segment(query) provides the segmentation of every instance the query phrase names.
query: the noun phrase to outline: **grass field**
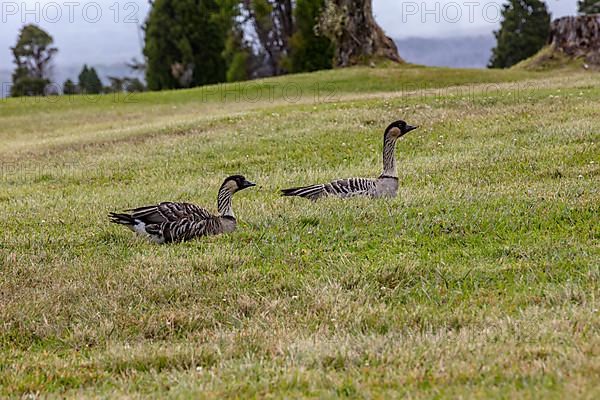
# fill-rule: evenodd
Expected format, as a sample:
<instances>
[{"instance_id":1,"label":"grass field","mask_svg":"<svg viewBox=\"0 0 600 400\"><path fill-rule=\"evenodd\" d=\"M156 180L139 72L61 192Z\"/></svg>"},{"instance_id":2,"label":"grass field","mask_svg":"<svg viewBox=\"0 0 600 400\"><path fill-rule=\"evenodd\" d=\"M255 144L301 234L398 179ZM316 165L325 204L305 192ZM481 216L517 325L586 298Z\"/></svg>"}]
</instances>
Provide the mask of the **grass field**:
<instances>
[{"instance_id":1,"label":"grass field","mask_svg":"<svg viewBox=\"0 0 600 400\"><path fill-rule=\"evenodd\" d=\"M379 67L315 73L242 84L172 92L111 96L0 101L0 160L0 397L139 397L274 398L321 397L380 398L397 397L598 398L600 394L600 73L576 72L487 71L413 67ZM157 246L136 238L123 228L108 224L107 212L167 200L191 201L215 210L216 191L224 176L240 172L260 186L237 194L233 202L239 223L236 233L177 245ZM377 176L381 171L381 138L386 124L400 118L421 126L398 142L400 193L396 200L326 200L314 204L298 198L279 198L278 188L351 176Z\"/></svg>"}]
</instances>

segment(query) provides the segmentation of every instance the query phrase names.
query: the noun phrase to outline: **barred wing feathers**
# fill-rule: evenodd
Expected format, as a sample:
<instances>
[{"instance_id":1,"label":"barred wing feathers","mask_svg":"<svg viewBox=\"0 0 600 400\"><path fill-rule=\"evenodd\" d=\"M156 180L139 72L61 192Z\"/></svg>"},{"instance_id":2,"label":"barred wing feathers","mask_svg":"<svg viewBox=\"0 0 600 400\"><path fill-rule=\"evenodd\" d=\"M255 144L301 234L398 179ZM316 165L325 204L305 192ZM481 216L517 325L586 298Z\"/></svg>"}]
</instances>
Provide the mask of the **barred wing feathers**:
<instances>
[{"instance_id":1,"label":"barred wing feathers","mask_svg":"<svg viewBox=\"0 0 600 400\"><path fill-rule=\"evenodd\" d=\"M148 206L127 210L132 213L131 215L133 219L137 219L147 224L160 224L166 222L174 222L186 218L194 220L202 220L214 217L209 211L205 209L190 203L168 202L163 202L157 205Z\"/></svg>"},{"instance_id":2,"label":"barred wing feathers","mask_svg":"<svg viewBox=\"0 0 600 400\"><path fill-rule=\"evenodd\" d=\"M307 198L311 200L316 200L319 198L327 195L324 184L319 184L315 185L301 187L297 187L286 189L281 190L282 196L297 196Z\"/></svg>"},{"instance_id":3,"label":"barred wing feathers","mask_svg":"<svg viewBox=\"0 0 600 400\"><path fill-rule=\"evenodd\" d=\"M316 200L321 197L328 196L345 197L374 195L376 191L376 184L375 180L364 178L350 178L346 179L340 179L329 183L284 189L282 191L282 196L297 196L307 198L311 200Z\"/></svg>"},{"instance_id":4,"label":"barred wing feathers","mask_svg":"<svg viewBox=\"0 0 600 400\"><path fill-rule=\"evenodd\" d=\"M212 217L200 220L189 218L183 218L178 220L165 222L158 224L152 224L145 227L145 231L149 234L152 239L159 243L183 242L188 241L201 236L214 235L222 233L222 228L218 217Z\"/></svg>"}]
</instances>

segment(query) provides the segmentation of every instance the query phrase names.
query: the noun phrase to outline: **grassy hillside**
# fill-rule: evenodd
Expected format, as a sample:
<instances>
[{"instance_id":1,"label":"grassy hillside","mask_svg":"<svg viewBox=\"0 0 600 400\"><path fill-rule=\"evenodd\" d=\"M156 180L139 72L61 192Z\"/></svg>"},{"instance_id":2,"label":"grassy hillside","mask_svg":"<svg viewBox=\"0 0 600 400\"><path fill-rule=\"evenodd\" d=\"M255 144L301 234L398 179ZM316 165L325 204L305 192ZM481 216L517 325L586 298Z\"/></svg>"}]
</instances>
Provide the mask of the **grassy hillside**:
<instances>
[{"instance_id":1,"label":"grassy hillside","mask_svg":"<svg viewBox=\"0 0 600 400\"><path fill-rule=\"evenodd\" d=\"M549 45L543 48L536 54L520 62L513 67L513 69L518 70L543 71L556 70L561 70L565 71L572 70L583 70L585 65L588 65L585 62L584 57L576 58L571 57ZM586 69L590 67L585 67Z\"/></svg>"},{"instance_id":2,"label":"grassy hillside","mask_svg":"<svg viewBox=\"0 0 600 400\"><path fill-rule=\"evenodd\" d=\"M323 72L220 87L119 97L7 100L0 103L0 208L0 397L29 394L62 397L255 397L496 397L597 397L600 368L600 128L600 74L436 69L415 67L380 68ZM231 173L242 173L260 186L240 193L233 201L240 225L236 233L177 245L156 246L133 237L129 231L107 223L106 212L166 200L191 201L215 209L217 187ZM402 138L397 150L401 188L394 200L326 200L313 204L301 199L279 198L278 188L348 176L375 176L381 172L381 135L388 122L401 118L422 127ZM263 93L267 86L275 86L272 97Z\"/></svg>"}]
</instances>

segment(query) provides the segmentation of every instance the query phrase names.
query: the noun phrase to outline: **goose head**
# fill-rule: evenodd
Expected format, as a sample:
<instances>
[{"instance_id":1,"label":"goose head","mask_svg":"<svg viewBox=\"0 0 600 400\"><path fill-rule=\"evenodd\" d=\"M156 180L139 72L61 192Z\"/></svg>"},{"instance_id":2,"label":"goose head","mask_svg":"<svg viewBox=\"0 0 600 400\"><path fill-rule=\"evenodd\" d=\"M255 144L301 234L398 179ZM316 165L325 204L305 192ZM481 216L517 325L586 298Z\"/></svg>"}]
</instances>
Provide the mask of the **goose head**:
<instances>
[{"instance_id":1,"label":"goose head","mask_svg":"<svg viewBox=\"0 0 600 400\"><path fill-rule=\"evenodd\" d=\"M225 189L232 194L234 193L250 187L256 186L256 184L247 180L244 176L240 175L233 175L226 178L223 183L220 189Z\"/></svg>"},{"instance_id":2,"label":"goose head","mask_svg":"<svg viewBox=\"0 0 600 400\"><path fill-rule=\"evenodd\" d=\"M396 139L401 137L407 133L413 130L418 128L418 126L414 126L407 124L404 120L399 120L392 123L386 128L384 136Z\"/></svg>"}]
</instances>

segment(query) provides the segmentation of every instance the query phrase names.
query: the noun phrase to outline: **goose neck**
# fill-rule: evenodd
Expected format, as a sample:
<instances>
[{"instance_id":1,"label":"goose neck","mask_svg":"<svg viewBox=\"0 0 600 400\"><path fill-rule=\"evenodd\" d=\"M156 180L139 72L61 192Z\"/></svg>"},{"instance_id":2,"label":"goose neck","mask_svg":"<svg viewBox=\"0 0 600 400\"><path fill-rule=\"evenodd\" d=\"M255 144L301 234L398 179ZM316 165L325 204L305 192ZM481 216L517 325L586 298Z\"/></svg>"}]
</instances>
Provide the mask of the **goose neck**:
<instances>
[{"instance_id":1,"label":"goose neck","mask_svg":"<svg viewBox=\"0 0 600 400\"><path fill-rule=\"evenodd\" d=\"M397 177L397 169L395 155L395 150L397 139L386 135L384 136L383 151L383 175L393 177Z\"/></svg>"}]
</instances>

